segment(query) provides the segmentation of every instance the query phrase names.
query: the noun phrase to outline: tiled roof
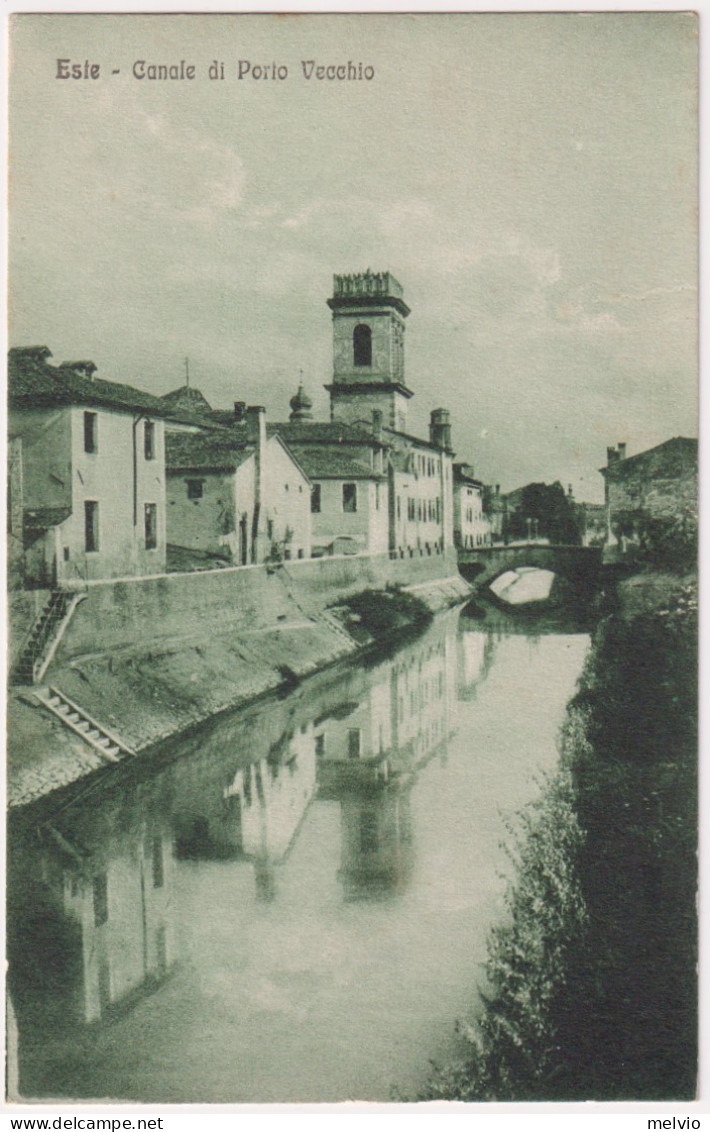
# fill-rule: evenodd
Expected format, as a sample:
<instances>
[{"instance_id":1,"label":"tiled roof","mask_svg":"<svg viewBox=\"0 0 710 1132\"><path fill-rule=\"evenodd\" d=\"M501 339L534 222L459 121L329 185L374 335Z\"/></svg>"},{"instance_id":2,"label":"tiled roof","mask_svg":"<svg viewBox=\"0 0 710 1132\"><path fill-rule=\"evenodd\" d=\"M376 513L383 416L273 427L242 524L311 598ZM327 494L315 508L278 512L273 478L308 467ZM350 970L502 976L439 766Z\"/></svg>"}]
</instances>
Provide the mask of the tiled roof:
<instances>
[{"instance_id":1,"label":"tiled roof","mask_svg":"<svg viewBox=\"0 0 710 1132\"><path fill-rule=\"evenodd\" d=\"M88 363L78 363L83 369L76 369L69 365L51 366L46 360L49 350L37 347L30 350L14 349L9 351L8 376L9 402L14 408L32 408L46 406L81 405L125 411L146 413L151 416L189 423L206 423L202 418L172 409L163 399L128 385L85 376Z\"/></svg>"},{"instance_id":2,"label":"tiled roof","mask_svg":"<svg viewBox=\"0 0 710 1132\"><path fill-rule=\"evenodd\" d=\"M69 506L61 507L30 509L25 509L23 513L23 533L25 540L32 540L67 519L72 512Z\"/></svg>"},{"instance_id":3,"label":"tiled roof","mask_svg":"<svg viewBox=\"0 0 710 1132\"><path fill-rule=\"evenodd\" d=\"M602 475L611 474L611 478L623 477L627 471L636 469L650 458L658 457L661 452L672 461L676 457L681 459L685 456L693 457L697 460L698 443L697 438L673 437L653 447L599 469Z\"/></svg>"},{"instance_id":4,"label":"tiled roof","mask_svg":"<svg viewBox=\"0 0 710 1132\"><path fill-rule=\"evenodd\" d=\"M374 447L388 447L387 440L378 441L373 437L372 430L365 425L353 425L338 421L324 422L304 420L267 423L267 436L279 435L289 446L324 443L356 444ZM246 422L235 422L233 410L211 410L210 419L220 424L230 426L235 434L246 433Z\"/></svg>"},{"instance_id":5,"label":"tiled roof","mask_svg":"<svg viewBox=\"0 0 710 1132\"><path fill-rule=\"evenodd\" d=\"M161 400L172 409L184 410L200 414L208 414L212 411L209 403L199 389L185 385L162 396Z\"/></svg>"},{"instance_id":6,"label":"tiled roof","mask_svg":"<svg viewBox=\"0 0 710 1132\"><path fill-rule=\"evenodd\" d=\"M362 479L385 480L385 476L375 472L363 462L353 459L349 452L333 448L317 448L305 445L301 448L294 444L295 454L300 464L310 479L314 480L326 478L351 479Z\"/></svg>"},{"instance_id":7,"label":"tiled roof","mask_svg":"<svg viewBox=\"0 0 710 1132\"><path fill-rule=\"evenodd\" d=\"M226 434L207 434L167 433L166 438L166 468L168 472L193 470L206 471L234 472L254 451L254 447L240 442L233 437Z\"/></svg>"}]
</instances>

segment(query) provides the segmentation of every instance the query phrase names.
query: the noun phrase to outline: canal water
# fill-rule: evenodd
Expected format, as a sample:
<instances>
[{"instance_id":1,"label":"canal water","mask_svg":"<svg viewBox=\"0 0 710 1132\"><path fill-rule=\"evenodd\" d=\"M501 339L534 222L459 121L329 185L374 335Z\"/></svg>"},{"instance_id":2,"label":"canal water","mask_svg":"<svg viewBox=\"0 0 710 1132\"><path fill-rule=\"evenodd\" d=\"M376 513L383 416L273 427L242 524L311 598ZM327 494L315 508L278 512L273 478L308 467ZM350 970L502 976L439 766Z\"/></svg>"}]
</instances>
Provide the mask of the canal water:
<instances>
[{"instance_id":1,"label":"canal water","mask_svg":"<svg viewBox=\"0 0 710 1132\"><path fill-rule=\"evenodd\" d=\"M557 762L557 735L590 641L584 632L491 629L454 611L440 615L426 632L385 656L323 672L282 697L210 722L141 765L123 768L60 807L37 807L11 822L8 881L10 986L19 1039L19 1091L24 1098L107 1098L159 1103L331 1102L352 1099L389 1101L393 1092L414 1097L434 1061L452 1052L455 1020L474 1013L489 929L505 915L506 822L539 791L541 776Z\"/></svg>"}]
</instances>

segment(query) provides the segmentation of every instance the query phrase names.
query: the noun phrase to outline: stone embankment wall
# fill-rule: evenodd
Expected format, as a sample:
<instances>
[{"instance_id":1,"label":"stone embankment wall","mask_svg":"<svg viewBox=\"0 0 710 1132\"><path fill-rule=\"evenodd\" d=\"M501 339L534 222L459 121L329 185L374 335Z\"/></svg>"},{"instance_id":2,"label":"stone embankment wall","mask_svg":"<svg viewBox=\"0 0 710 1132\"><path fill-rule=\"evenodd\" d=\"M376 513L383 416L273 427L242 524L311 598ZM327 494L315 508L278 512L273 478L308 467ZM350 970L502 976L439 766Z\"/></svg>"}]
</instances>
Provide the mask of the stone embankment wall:
<instances>
[{"instance_id":1,"label":"stone embankment wall","mask_svg":"<svg viewBox=\"0 0 710 1132\"><path fill-rule=\"evenodd\" d=\"M433 611L464 599L470 589L457 573L454 555L391 562L388 557L348 557L289 563L273 568L260 566L89 584L86 597L76 609L45 678L135 749L145 748L219 712L237 706L358 651L358 647L328 609L350 595L397 584L411 588Z\"/></svg>"}]
</instances>

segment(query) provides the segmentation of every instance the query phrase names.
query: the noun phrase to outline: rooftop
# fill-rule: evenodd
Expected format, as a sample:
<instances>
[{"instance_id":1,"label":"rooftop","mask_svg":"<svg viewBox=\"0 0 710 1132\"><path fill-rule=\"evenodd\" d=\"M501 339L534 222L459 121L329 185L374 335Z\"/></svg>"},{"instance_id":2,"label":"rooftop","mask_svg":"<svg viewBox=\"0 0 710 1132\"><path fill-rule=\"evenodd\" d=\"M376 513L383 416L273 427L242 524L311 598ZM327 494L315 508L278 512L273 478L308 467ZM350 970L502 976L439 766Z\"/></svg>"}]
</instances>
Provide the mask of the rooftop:
<instances>
[{"instance_id":1,"label":"rooftop","mask_svg":"<svg viewBox=\"0 0 710 1132\"><path fill-rule=\"evenodd\" d=\"M235 472L239 466L255 452L254 446L240 441L228 434L168 433L166 437L166 467L168 471L190 471Z\"/></svg>"},{"instance_id":2,"label":"rooftop","mask_svg":"<svg viewBox=\"0 0 710 1132\"><path fill-rule=\"evenodd\" d=\"M604 475L610 474L612 479L640 467L649 457L657 456L662 452L671 458L687 456L692 457L697 461L698 445L697 438L679 437L671 438L651 448L631 456L618 460L598 470Z\"/></svg>"},{"instance_id":3,"label":"rooftop","mask_svg":"<svg viewBox=\"0 0 710 1132\"><path fill-rule=\"evenodd\" d=\"M190 424L209 423L194 415L174 408L163 399L131 386L90 376L96 367L91 362L63 363L56 367L46 360L53 355L47 347L11 348L8 363L8 388L10 406L17 408L31 408L49 406L85 405L130 412L139 412L152 416Z\"/></svg>"}]
</instances>

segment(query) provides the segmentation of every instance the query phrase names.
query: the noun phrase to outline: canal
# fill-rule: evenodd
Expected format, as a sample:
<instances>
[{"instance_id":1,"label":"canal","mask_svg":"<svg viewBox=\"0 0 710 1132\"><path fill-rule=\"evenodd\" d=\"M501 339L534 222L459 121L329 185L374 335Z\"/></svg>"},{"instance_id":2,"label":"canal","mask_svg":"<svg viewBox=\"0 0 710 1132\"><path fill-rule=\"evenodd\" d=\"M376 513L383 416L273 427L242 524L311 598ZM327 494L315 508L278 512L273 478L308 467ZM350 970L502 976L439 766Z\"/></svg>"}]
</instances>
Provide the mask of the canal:
<instances>
[{"instance_id":1,"label":"canal","mask_svg":"<svg viewBox=\"0 0 710 1132\"><path fill-rule=\"evenodd\" d=\"M9 983L18 1027L20 1093L27 1098L107 1098L159 1103L391 1100L392 1092L415 1096L434 1060L451 1053L455 1020L474 1011L489 930L504 914L506 822L539 791L540 776L557 762L557 733L588 649L589 635L560 626L553 632L492 628L453 611L439 616L422 635L384 656L321 672L284 696L214 720L139 765L133 764L67 802L20 811L10 823L8 886Z\"/></svg>"}]
</instances>

